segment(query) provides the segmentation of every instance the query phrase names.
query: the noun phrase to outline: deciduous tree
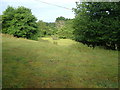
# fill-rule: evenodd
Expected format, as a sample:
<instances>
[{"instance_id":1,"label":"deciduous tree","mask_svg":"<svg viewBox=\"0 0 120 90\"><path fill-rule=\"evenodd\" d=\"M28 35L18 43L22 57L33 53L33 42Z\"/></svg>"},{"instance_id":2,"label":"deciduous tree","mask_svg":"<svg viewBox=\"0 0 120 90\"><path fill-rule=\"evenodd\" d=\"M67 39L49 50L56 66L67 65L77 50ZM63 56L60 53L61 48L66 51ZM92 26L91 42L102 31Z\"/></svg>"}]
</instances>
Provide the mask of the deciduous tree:
<instances>
[{"instance_id":1,"label":"deciduous tree","mask_svg":"<svg viewBox=\"0 0 120 90\"><path fill-rule=\"evenodd\" d=\"M35 16L33 15L32 14L31 10L27 8L23 7L22 6L17 8L14 8L10 6L3 12L2 24L3 26L2 33L4 33L11 34L17 37L21 37L29 39L37 39L37 33L38 33L36 20L37 20Z\"/></svg>"},{"instance_id":2,"label":"deciduous tree","mask_svg":"<svg viewBox=\"0 0 120 90\"><path fill-rule=\"evenodd\" d=\"M75 32L74 30L75 38L76 40L84 43L85 44L94 46L99 45L103 46L108 47L111 49L117 49L119 48L120 38L120 7L120 3L118 2L86 2L82 3L77 3L76 5L76 9L74 9L75 15L76 15L74 20L74 24Z\"/></svg>"}]
</instances>

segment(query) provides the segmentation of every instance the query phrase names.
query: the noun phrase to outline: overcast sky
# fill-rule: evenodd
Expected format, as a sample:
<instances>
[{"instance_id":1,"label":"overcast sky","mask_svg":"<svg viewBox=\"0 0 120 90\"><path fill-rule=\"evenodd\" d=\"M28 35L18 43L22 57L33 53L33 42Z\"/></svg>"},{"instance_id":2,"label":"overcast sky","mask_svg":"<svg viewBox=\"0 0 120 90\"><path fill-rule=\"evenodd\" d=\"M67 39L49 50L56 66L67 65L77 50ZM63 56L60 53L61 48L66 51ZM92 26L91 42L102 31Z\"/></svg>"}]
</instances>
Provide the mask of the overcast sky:
<instances>
[{"instance_id":1,"label":"overcast sky","mask_svg":"<svg viewBox=\"0 0 120 90\"><path fill-rule=\"evenodd\" d=\"M69 9L71 9L76 7L76 6L75 2L80 0L1 0L1 5L2 9L0 9L0 12L3 12L7 7L9 5L14 7L23 6L31 9L33 14L34 15L36 16L38 20L42 20L46 22L54 22L57 17L62 16L63 16L67 18L74 18L74 12L71 12L73 11ZM41 2L41 1L49 3L58 5L63 7L70 8L68 9L67 9L51 5L46 4Z\"/></svg>"}]
</instances>

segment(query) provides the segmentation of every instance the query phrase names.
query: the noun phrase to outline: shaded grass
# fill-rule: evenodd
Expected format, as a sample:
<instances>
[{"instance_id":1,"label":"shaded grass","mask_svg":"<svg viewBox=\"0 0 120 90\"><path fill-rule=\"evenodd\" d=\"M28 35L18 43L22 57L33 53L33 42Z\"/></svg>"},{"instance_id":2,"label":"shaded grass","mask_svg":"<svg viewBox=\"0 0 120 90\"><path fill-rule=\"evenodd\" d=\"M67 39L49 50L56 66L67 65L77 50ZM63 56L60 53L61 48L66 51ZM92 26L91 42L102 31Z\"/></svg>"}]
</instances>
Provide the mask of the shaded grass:
<instances>
[{"instance_id":1,"label":"shaded grass","mask_svg":"<svg viewBox=\"0 0 120 90\"><path fill-rule=\"evenodd\" d=\"M59 43L56 45L54 44L51 38L43 38L38 41L27 40L19 38L15 38L4 35L3 36L3 47L2 51L3 55L3 87L5 88L9 87L16 88L71 88L117 88L118 86L117 79L118 81L118 53L117 51L107 50L96 48L94 50L80 43L67 39L55 40Z\"/></svg>"}]
</instances>

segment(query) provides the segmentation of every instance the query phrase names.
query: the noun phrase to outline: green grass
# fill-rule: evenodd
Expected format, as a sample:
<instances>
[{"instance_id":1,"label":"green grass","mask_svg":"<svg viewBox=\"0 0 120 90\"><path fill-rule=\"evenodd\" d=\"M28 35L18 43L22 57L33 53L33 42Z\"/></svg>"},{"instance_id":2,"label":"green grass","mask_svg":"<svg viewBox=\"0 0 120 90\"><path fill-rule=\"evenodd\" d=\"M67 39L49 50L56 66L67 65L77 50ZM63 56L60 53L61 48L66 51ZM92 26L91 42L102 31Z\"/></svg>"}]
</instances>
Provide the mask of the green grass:
<instances>
[{"instance_id":1,"label":"green grass","mask_svg":"<svg viewBox=\"0 0 120 90\"><path fill-rule=\"evenodd\" d=\"M93 49L86 46L80 43L78 43L72 40L67 39L53 40L50 38L42 38L37 41L30 40L19 38L15 38L11 36L7 35L2 35L3 45L2 51L3 57L2 61L3 65L3 88L117 88L118 86L118 51L106 50L98 48ZM54 42L58 42L55 45Z\"/></svg>"}]
</instances>

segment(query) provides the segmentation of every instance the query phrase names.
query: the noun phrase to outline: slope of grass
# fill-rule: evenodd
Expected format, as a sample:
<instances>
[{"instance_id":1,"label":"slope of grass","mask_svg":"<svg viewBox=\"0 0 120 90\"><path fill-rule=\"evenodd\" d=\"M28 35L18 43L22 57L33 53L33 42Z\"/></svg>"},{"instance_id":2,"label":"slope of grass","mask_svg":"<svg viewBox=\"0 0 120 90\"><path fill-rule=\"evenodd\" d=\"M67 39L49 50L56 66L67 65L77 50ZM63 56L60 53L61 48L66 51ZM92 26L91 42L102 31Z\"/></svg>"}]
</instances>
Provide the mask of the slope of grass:
<instances>
[{"instance_id":1,"label":"slope of grass","mask_svg":"<svg viewBox=\"0 0 120 90\"><path fill-rule=\"evenodd\" d=\"M96 48L94 50L80 43L67 39L56 40L57 44L52 43L52 39L48 38L43 38L38 41L29 40L20 38L15 38L11 36L7 35L3 35L3 46L2 50L3 58L3 88L55 88L117 88L118 86L118 53L117 51L107 50Z\"/></svg>"}]
</instances>

